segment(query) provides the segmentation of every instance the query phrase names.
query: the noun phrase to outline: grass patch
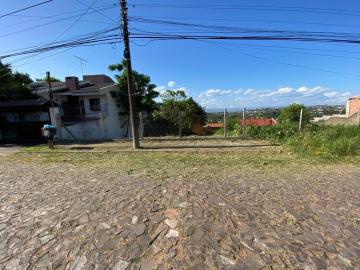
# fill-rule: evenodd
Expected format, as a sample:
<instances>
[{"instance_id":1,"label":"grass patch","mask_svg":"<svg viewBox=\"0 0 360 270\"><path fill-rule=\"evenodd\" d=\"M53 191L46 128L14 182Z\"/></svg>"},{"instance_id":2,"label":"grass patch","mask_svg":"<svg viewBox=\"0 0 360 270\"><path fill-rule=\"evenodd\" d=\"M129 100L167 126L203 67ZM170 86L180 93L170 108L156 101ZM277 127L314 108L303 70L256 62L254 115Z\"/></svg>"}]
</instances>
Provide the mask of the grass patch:
<instances>
[{"instance_id":1,"label":"grass patch","mask_svg":"<svg viewBox=\"0 0 360 270\"><path fill-rule=\"evenodd\" d=\"M14 158L19 161L34 162L40 162L44 164L57 164L59 167L62 164L71 164L77 166L87 166L104 170L112 170L127 174L147 176L155 179L176 178L183 178L199 180L214 179L218 179L224 177L246 176L247 174L272 175L284 174L289 175L311 168L316 164L330 164L329 161L318 159L303 157L300 158L295 155L286 147L278 147L232 148L206 149L202 148L198 149L170 150L151 151L147 150L133 151L114 151L116 143L106 151L81 151L71 150L65 147L58 147L53 150L49 150L46 146L29 147L16 154Z\"/></svg>"}]
</instances>

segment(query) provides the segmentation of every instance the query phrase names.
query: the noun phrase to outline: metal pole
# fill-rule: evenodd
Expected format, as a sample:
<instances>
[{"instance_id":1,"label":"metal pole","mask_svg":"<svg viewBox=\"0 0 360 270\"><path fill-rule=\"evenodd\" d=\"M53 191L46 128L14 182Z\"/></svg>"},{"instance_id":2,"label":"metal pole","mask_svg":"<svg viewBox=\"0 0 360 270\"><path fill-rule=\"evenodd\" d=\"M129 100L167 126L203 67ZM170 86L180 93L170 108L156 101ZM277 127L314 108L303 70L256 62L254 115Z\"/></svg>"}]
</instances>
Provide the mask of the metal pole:
<instances>
[{"instance_id":1,"label":"metal pole","mask_svg":"<svg viewBox=\"0 0 360 270\"><path fill-rule=\"evenodd\" d=\"M224 112L224 138L227 138L227 111L225 107Z\"/></svg>"},{"instance_id":2,"label":"metal pole","mask_svg":"<svg viewBox=\"0 0 360 270\"><path fill-rule=\"evenodd\" d=\"M302 127L303 123L302 124L303 120L303 110L302 108L300 112L299 127L299 131L301 132L302 131Z\"/></svg>"},{"instance_id":3,"label":"metal pole","mask_svg":"<svg viewBox=\"0 0 360 270\"><path fill-rule=\"evenodd\" d=\"M246 114L246 110L247 109L243 108L243 133L244 137L246 133L245 124Z\"/></svg>"},{"instance_id":4,"label":"metal pole","mask_svg":"<svg viewBox=\"0 0 360 270\"><path fill-rule=\"evenodd\" d=\"M127 78L128 91L129 101L129 105L131 124L132 133L133 149L137 149L140 148L139 138L138 134L137 125L137 114L136 105L134 101L134 90L132 74L131 55L130 51L129 38L128 26L127 11L127 5L126 0L120 0L121 7L122 21L122 26L124 45L125 49L124 50L124 57L126 62Z\"/></svg>"}]
</instances>

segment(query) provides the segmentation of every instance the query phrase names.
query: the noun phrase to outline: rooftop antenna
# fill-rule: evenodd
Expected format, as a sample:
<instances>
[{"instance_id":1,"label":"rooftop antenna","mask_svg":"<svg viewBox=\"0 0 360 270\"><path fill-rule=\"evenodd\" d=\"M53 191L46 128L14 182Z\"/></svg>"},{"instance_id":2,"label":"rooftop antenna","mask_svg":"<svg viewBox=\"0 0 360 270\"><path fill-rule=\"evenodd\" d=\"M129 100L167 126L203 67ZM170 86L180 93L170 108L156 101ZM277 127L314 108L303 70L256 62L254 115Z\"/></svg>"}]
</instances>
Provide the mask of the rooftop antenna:
<instances>
[{"instance_id":1,"label":"rooftop antenna","mask_svg":"<svg viewBox=\"0 0 360 270\"><path fill-rule=\"evenodd\" d=\"M75 56L74 57L78 59L79 59L81 67L82 75L83 76L84 76L84 72L83 67L84 63L86 66L86 62L87 64L88 62L89 61L81 57Z\"/></svg>"}]
</instances>

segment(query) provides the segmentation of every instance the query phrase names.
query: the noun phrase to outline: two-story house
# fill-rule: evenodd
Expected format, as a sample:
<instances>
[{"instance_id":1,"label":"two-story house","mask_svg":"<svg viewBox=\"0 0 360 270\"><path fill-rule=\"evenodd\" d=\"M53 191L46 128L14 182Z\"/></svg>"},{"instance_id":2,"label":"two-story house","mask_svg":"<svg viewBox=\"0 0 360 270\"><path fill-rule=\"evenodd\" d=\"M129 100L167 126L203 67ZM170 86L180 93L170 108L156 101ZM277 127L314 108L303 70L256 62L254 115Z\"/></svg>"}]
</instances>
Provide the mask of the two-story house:
<instances>
[{"instance_id":1,"label":"two-story house","mask_svg":"<svg viewBox=\"0 0 360 270\"><path fill-rule=\"evenodd\" d=\"M117 86L111 78L105 75L86 75L81 82L77 77L66 77L64 82L51 82L51 89L53 96L53 101L60 107L50 112L52 124L57 127L57 136L59 140L100 140L125 138L131 135L131 130L129 127L128 118L119 114L119 109L111 95L111 91L116 90ZM42 97L49 99L49 89L47 81L34 82L31 86L33 92Z\"/></svg>"}]
</instances>

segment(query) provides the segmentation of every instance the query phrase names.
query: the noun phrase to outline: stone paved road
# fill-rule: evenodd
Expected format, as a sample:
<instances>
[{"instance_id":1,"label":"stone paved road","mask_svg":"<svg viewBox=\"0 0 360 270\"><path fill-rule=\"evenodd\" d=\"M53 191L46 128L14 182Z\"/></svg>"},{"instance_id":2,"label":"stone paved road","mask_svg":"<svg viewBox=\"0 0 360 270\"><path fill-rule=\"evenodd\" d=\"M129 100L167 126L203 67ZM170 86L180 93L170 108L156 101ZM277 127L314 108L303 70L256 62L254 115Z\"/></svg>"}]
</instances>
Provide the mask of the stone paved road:
<instances>
[{"instance_id":1,"label":"stone paved road","mask_svg":"<svg viewBox=\"0 0 360 270\"><path fill-rule=\"evenodd\" d=\"M51 165L44 167L32 162L14 165L4 161L0 166L0 269L116 269L120 270L129 269L360 269L360 169L346 168L325 172L318 168L299 176L290 175L271 179L245 172L235 179L219 179L215 181L199 181L172 179L162 181L119 175L99 169L88 169L71 165Z\"/></svg>"}]
</instances>

